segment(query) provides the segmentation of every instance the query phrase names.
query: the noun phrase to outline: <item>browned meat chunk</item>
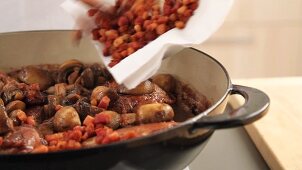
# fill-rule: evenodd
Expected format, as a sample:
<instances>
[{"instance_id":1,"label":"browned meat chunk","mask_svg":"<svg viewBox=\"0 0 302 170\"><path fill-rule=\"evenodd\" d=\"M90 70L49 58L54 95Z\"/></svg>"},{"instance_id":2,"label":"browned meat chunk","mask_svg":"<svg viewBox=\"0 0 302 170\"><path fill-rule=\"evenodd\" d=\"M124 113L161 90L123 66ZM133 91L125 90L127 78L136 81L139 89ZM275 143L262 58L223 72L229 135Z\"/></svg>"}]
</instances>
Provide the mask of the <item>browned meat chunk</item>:
<instances>
[{"instance_id":1,"label":"browned meat chunk","mask_svg":"<svg viewBox=\"0 0 302 170\"><path fill-rule=\"evenodd\" d=\"M15 148L15 151L18 152L30 152L36 147L42 144L41 141L41 139L36 129L30 126L20 126L15 128L15 131L6 135L3 141L3 143L1 147L5 150L6 149Z\"/></svg>"},{"instance_id":2,"label":"browned meat chunk","mask_svg":"<svg viewBox=\"0 0 302 170\"><path fill-rule=\"evenodd\" d=\"M24 90L25 94L25 100L23 101L29 105L40 105L46 103L47 99L47 96L41 92L38 84L30 84L32 85L25 86Z\"/></svg>"},{"instance_id":3,"label":"browned meat chunk","mask_svg":"<svg viewBox=\"0 0 302 170\"><path fill-rule=\"evenodd\" d=\"M26 110L26 115L28 116L32 116L34 119L36 123L40 124L45 118L43 116L43 107L41 106L33 106L35 107L31 107Z\"/></svg>"},{"instance_id":4,"label":"browned meat chunk","mask_svg":"<svg viewBox=\"0 0 302 170\"><path fill-rule=\"evenodd\" d=\"M184 85L178 81L176 89L177 98L177 102L178 106L186 112L192 113L194 114L198 114L202 112L207 109L210 105L210 103L205 96L192 89L189 85Z\"/></svg>"},{"instance_id":5,"label":"browned meat chunk","mask_svg":"<svg viewBox=\"0 0 302 170\"><path fill-rule=\"evenodd\" d=\"M38 125L38 129L40 133L44 136L46 135L53 134L54 132L53 118L46 120L42 122L42 123Z\"/></svg>"},{"instance_id":6,"label":"browned meat chunk","mask_svg":"<svg viewBox=\"0 0 302 170\"><path fill-rule=\"evenodd\" d=\"M8 103L15 100L22 100L24 97L24 92L19 88L19 84L18 83L14 81L11 81L7 83L3 86L2 91L2 98L4 102L5 103L7 104Z\"/></svg>"},{"instance_id":7,"label":"browned meat chunk","mask_svg":"<svg viewBox=\"0 0 302 170\"><path fill-rule=\"evenodd\" d=\"M0 105L0 134L2 134L6 133L11 130L13 129L13 122L8 116L3 105L1 103Z\"/></svg>"},{"instance_id":8,"label":"browned meat chunk","mask_svg":"<svg viewBox=\"0 0 302 170\"><path fill-rule=\"evenodd\" d=\"M87 115L93 116L98 113L102 112L104 109L94 106L93 106L88 103L88 99L84 98L80 99L72 106L75 108L79 115L82 121L83 120L85 119Z\"/></svg>"},{"instance_id":9,"label":"browned meat chunk","mask_svg":"<svg viewBox=\"0 0 302 170\"><path fill-rule=\"evenodd\" d=\"M172 104L173 102L173 100L167 95L168 94L156 85L154 83L154 90L152 93L140 95L121 95L115 102L111 103L109 109L112 110L113 110L119 113L127 113L136 112L136 110L140 105L154 103L163 103Z\"/></svg>"},{"instance_id":10,"label":"browned meat chunk","mask_svg":"<svg viewBox=\"0 0 302 170\"><path fill-rule=\"evenodd\" d=\"M45 90L49 87L54 83L54 81L51 77L48 71L44 70L41 69L34 66L28 66L22 69L18 72L18 79L25 83L30 85L31 84L39 84L39 86L41 90Z\"/></svg>"}]
</instances>

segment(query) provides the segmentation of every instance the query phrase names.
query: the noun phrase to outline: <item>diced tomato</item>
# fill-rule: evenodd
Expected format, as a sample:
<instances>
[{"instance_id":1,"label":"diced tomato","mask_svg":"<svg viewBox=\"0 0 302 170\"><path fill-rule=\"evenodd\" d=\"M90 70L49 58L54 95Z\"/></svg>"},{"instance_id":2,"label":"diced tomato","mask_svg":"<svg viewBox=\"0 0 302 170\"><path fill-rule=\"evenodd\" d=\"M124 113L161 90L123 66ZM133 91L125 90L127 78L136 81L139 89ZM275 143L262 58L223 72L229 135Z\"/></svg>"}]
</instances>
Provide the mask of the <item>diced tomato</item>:
<instances>
[{"instance_id":1,"label":"diced tomato","mask_svg":"<svg viewBox=\"0 0 302 170\"><path fill-rule=\"evenodd\" d=\"M99 128L95 130L97 136L96 137L96 143L101 144L102 144L104 139L109 137L107 136L113 132L113 129L106 127L103 128Z\"/></svg>"},{"instance_id":2,"label":"diced tomato","mask_svg":"<svg viewBox=\"0 0 302 170\"><path fill-rule=\"evenodd\" d=\"M121 137L121 140L125 140L133 138L138 137L138 134L134 133L136 132L130 131L128 132Z\"/></svg>"},{"instance_id":3,"label":"diced tomato","mask_svg":"<svg viewBox=\"0 0 302 170\"><path fill-rule=\"evenodd\" d=\"M48 147L44 145L40 145L35 148L34 149L32 152L33 153L47 153L49 149L48 148Z\"/></svg>"},{"instance_id":4,"label":"diced tomato","mask_svg":"<svg viewBox=\"0 0 302 170\"><path fill-rule=\"evenodd\" d=\"M107 134L108 130L107 128L99 128L95 130L97 136L105 136Z\"/></svg>"},{"instance_id":5,"label":"diced tomato","mask_svg":"<svg viewBox=\"0 0 302 170\"><path fill-rule=\"evenodd\" d=\"M114 131L115 132L113 132L110 134L108 136L110 140L110 142L115 142L120 140L120 137L118 133Z\"/></svg>"},{"instance_id":6,"label":"diced tomato","mask_svg":"<svg viewBox=\"0 0 302 170\"><path fill-rule=\"evenodd\" d=\"M98 113L100 114L97 114L95 115L94 124L108 124L106 123L110 122L110 116L106 114Z\"/></svg>"},{"instance_id":7,"label":"diced tomato","mask_svg":"<svg viewBox=\"0 0 302 170\"><path fill-rule=\"evenodd\" d=\"M63 136L64 138L63 133L56 133L54 134L46 135L45 138L48 142L54 140L59 140L63 138Z\"/></svg>"},{"instance_id":8,"label":"diced tomato","mask_svg":"<svg viewBox=\"0 0 302 170\"><path fill-rule=\"evenodd\" d=\"M102 142L104 138L104 136L96 136L95 141L97 144L102 144Z\"/></svg>"},{"instance_id":9,"label":"diced tomato","mask_svg":"<svg viewBox=\"0 0 302 170\"><path fill-rule=\"evenodd\" d=\"M98 105L99 108L107 109L108 107L110 102L110 98L108 96L104 96L101 100Z\"/></svg>"},{"instance_id":10,"label":"diced tomato","mask_svg":"<svg viewBox=\"0 0 302 170\"><path fill-rule=\"evenodd\" d=\"M57 147L61 149L62 149L66 146L67 142L68 141L61 140L59 142L58 140Z\"/></svg>"},{"instance_id":11,"label":"diced tomato","mask_svg":"<svg viewBox=\"0 0 302 170\"><path fill-rule=\"evenodd\" d=\"M71 130L73 131L68 131L67 134L68 140L82 141L81 140L82 136L82 132L79 130Z\"/></svg>"},{"instance_id":12,"label":"diced tomato","mask_svg":"<svg viewBox=\"0 0 302 170\"><path fill-rule=\"evenodd\" d=\"M48 142L49 146L57 145L58 141L59 140L52 140Z\"/></svg>"},{"instance_id":13,"label":"diced tomato","mask_svg":"<svg viewBox=\"0 0 302 170\"><path fill-rule=\"evenodd\" d=\"M95 127L95 129L102 128L104 128L104 125L102 124L96 124Z\"/></svg>"},{"instance_id":14,"label":"diced tomato","mask_svg":"<svg viewBox=\"0 0 302 170\"><path fill-rule=\"evenodd\" d=\"M88 139L89 138L89 134L86 132L82 135L81 139L82 141Z\"/></svg>"},{"instance_id":15,"label":"diced tomato","mask_svg":"<svg viewBox=\"0 0 302 170\"><path fill-rule=\"evenodd\" d=\"M79 126L76 126L72 129L75 130L81 130L79 131L84 132L85 128L86 127L81 126L77 125Z\"/></svg>"},{"instance_id":16,"label":"diced tomato","mask_svg":"<svg viewBox=\"0 0 302 170\"><path fill-rule=\"evenodd\" d=\"M89 124L89 125L85 127L85 132L87 133L88 137L89 137L95 134L94 128L94 124Z\"/></svg>"},{"instance_id":17,"label":"diced tomato","mask_svg":"<svg viewBox=\"0 0 302 170\"><path fill-rule=\"evenodd\" d=\"M102 142L105 137L107 133L105 128L99 128L95 130L95 131L97 135L95 141L96 139L96 143L101 144L102 144Z\"/></svg>"},{"instance_id":18,"label":"diced tomato","mask_svg":"<svg viewBox=\"0 0 302 170\"><path fill-rule=\"evenodd\" d=\"M88 125L93 124L95 118L89 115L87 116L86 117L83 122L83 124L86 126L90 126Z\"/></svg>"},{"instance_id":19,"label":"diced tomato","mask_svg":"<svg viewBox=\"0 0 302 170\"><path fill-rule=\"evenodd\" d=\"M48 147L49 151L58 151L60 149L56 146L53 145L49 146Z\"/></svg>"},{"instance_id":20,"label":"diced tomato","mask_svg":"<svg viewBox=\"0 0 302 170\"><path fill-rule=\"evenodd\" d=\"M65 145L64 147L67 149L76 149L81 148L81 144L77 141L73 140L68 140Z\"/></svg>"},{"instance_id":21,"label":"diced tomato","mask_svg":"<svg viewBox=\"0 0 302 170\"><path fill-rule=\"evenodd\" d=\"M110 139L107 135L106 138L105 136L101 142L101 144L106 144L110 143Z\"/></svg>"}]
</instances>

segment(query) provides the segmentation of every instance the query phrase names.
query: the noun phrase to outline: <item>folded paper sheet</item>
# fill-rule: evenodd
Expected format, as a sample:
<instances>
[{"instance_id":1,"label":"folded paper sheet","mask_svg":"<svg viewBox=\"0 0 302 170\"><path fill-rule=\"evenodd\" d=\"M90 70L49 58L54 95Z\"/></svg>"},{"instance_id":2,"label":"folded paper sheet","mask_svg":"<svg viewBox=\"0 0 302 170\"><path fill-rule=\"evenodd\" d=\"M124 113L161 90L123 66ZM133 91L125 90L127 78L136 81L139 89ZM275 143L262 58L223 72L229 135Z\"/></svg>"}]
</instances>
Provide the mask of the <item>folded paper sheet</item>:
<instances>
[{"instance_id":1,"label":"folded paper sheet","mask_svg":"<svg viewBox=\"0 0 302 170\"><path fill-rule=\"evenodd\" d=\"M156 73L157 70L160 66L163 57L171 56L179 51L184 47L188 47L193 45L202 43L212 35L220 26L222 24L232 5L233 0L201 0L198 8L188 22L185 28L181 30L179 29L173 29L165 33L145 46L129 56L113 67L108 69L118 83L124 85L129 88L133 88L141 82L149 78ZM76 0L67 0L61 6L76 19L77 26L83 29L83 31L89 34L93 26L93 21L86 16L87 6ZM110 61L110 57L104 57L102 54L102 44L95 42L96 47L99 51L100 58L106 66L107 66Z\"/></svg>"}]
</instances>

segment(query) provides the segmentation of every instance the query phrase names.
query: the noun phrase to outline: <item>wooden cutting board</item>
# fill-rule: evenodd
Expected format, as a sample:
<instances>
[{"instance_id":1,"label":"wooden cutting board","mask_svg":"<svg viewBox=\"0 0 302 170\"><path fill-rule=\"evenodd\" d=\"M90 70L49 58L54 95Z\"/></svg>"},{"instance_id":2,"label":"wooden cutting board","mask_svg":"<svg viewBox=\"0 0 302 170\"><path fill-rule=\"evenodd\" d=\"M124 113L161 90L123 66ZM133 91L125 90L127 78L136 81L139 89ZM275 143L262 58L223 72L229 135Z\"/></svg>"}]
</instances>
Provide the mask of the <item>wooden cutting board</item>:
<instances>
[{"instance_id":1,"label":"wooden cutting board","mask_svg":"<svg viewBox=\"0 0 302 170\"><path fill-rule=\"evenodd\" d=\"M271 100L271 104L268 113L264 117L252 124L246 126L245 128L265 160L271 169L284 169L295 170L302 169L302 77L287 77L283 78L250 79L246 80L234 80L233 83L257 88L268 94ZM237 97L233 97L231 102L234 107L238 106L242 101Z\"/></svg>"}]
</instances>

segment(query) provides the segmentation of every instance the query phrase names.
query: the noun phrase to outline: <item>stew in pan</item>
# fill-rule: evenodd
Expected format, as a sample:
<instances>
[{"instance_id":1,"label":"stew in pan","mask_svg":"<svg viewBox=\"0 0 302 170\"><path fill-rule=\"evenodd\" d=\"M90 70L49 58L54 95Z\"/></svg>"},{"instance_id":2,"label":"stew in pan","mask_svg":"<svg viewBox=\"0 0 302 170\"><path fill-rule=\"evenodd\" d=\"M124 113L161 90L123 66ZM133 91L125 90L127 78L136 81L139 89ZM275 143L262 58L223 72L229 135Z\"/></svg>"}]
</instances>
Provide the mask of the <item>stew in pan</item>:
<instances>
[{"instance_id":1,"label":"stew in pan","mask_svg":"<svg viewBox=\"0 0 302 170\"><path fill-rule=\"evenodd\" d=\"M175 126L179 122L191 117L205 110L210 106L210 102L201 94L188 85L181 82L171 75L167 74L159 74L143 82L135 88L130 90L121 85L117 84L105 68L98 64L84 64L77 60L69 60L60 65L44 65L26 66L7 73L0 72L0 154L19 153L37 153L97 146L120 141L144 136Z\"/></svg>"}]
</instances>

